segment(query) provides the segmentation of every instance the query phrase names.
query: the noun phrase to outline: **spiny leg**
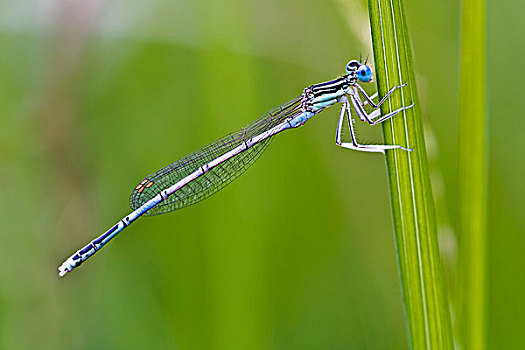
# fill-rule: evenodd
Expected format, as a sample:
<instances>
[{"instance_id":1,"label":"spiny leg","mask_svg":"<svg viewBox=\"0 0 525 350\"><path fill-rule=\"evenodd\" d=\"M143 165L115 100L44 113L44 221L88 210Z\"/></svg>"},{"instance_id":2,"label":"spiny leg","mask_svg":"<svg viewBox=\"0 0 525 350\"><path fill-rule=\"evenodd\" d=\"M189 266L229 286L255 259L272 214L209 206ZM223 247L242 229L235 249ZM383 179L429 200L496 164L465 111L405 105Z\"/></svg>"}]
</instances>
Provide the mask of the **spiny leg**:
<instances>
[{"instance_id":1,"label":"spiny leg","mask_svg":"<svg viewBox=\"0 0 525 350\"><path fill-rule=\"evenodd\" d=\"M370 104L374 109L377 108L386 101L391 94L397 89L403 87L407 85L407 83L404 83L404 84L392 87L382 99L376 104L374 103L372 99L376 97L378 94L377 92L371 96L369 96L366 92L359 84L355 84L359 91L365 99L367 101L361 105L365 106L366 102Z\"/></svg>"},{"instance_id":2,"label":"spiny leg","mask_svg":"<svg viewBox=\"0 0 525 350\"><path fill-rule=\"evenodd\" d=\"M343 102L337 128L336 137L336 145L345 148L359 151L384 153L384 151L379 149L373 149L375 148L370 149L366 147L362 146L358 144L356 139L352 124L353 123L351 117L348 116L347 107L347 102ZM344 119L346 113L347 117L347 120L349 127L351 141L350 143L341 141L342 126Z\"/></svg>"},{"instance_id":3,"label":"spiny leg","mask_svg":"<svg viewBox=\"0 0 525 350\"><path fill-rule=\"evenodd\" d=\"M343 121L344 115L346 111L344 104L345 103L343 103L338 121L338 123L336 133L336 145L340 145L339 146L342 144L341 139L341 132ZM352 141L353 142L354 142L353 138Z\"/></svg>"},{"instance_id":4,"label":"spiny leg","mask_svg":"<svg viewBox=\"0 0 525 350\"><path fill-rule=\"evenodd\" d=\"M410 104L412 105L406 106L400 107L400 108L394 111L389 113L374 121L371 125L376 125L381 123L387 120L392 117L399 112L413 107L414 105L414 103Z\"/></svg>"},{"instance_id":5,"label":"spiny leg","mask_svg":"<svg viewBox=\"0 0 525 350\"><path fill-rule=\"evenodd\" d=\"M378 109L376 109L369 113L369 118L372 120L380 116L381 115L381 111ZM375 92L373 95L369 96L371 100L377 97L378 96L378 92ZM365 106L368 104L368 100L366 100L363 102L363 106Z\"/></svg>"},{"instance_id":6,"label":"spiny leg","mask_svg":"<svg viewBox=\"0 0 525 350\"><path fill-rule=\"evenodd\" d=\"M369 100L368 99L363 102L363 106L367 105L368 104L370 103L367 101L371 100L372 100L378 96L378 92L375 92L375 93L370 96L369 95Z\"/></svg>"},{"instance_id":7,"label":"spiny leg","mask_svg":"<svg viewBox=\"0 0 525 350\"><path fill-rule=\"evenodd\" d=\"M369 119L373 120L378 117L381 116L381 112L380 109L375 109L370 113L368 114L369 118ZM378 92L376 92L370 96L368 97L372 100L378 96ZM368 104L368 100L366 100L363 102L363 106L365 106Z\"/></svg>"},{"instance_id":8,"label":"spiny leg","mask_svg":"<svg viewBox=\"0 0 525 350\"><path fill-rule=\"evenodd\" d=\"M365 99L364 103L357 95L358 102L363 106L370 104L375 110L368 114L368 119L373 120L381 116L381 111L377 109L380 105L384 103L389 96L397 89L403 87L407 85L405 82L404 84L392 87L382 99L376 104L372 100L378 96L378 92L376 92L370 96L366 92L358 83L356 86L359 90L359 91ZM365 119L361 118L363 121L367 121Z\"/></svg>"},{"instance_id":9,"label":"spiny leg","mask_svg":"<svg viewBox=\"0 0 525 350\"><path fill-rule=\"evenodd\" d=\"M381 117L381 113L380 109L377 109L368 114L369 119L373 121L375 119L379 117Z\"/></svg>"},{"instance_id":10,"label":"spiny leg","mask_svg":"<svg viewBox=\"0 0 525 350\"><path fill-rule=\"evenodd\" d=\"M399 145L360 145L357 141L354 130L351 115L350 104L346 98L342 100L342 107L338 123L337 131L336 136L336 144L342 147L354 150L369 152L374 152L385 153L384 151L388 149L395 149L399 148L408 151L413 151ZM350 133L351 143L345 142L341 142L341 136L343 120L346 113L346 115Z\"/></svg>"},{"instance_id":11,"label":"spiny leg","mask_svg":"<svg viewBox=\"0 0 525 350\"><path fill-rule=\"evenodd\" d=\"M348 103L347 102L345 107L347 112L347 116L352 136L359 148L360 147L376 149L384 153L384 150L393 149L402 149L406 151L412 151L412 149L406 148L400 145L384 145L386 144L378 145L377 144L361 145L357 144L357 140L354 133L353 126L350 122L351 120L351 116L350 118L351 113L350 104Z\"/></svg>"},{"instance_id":12,"label":"spiny leg","mask_svg":"<svg viewBox=\"0 0 525 350\"><path fill-rule=\"evenodd\" d=\"M371 125L376 125L383 122L388 119L392 117L398 113L414 106L414 103L408 106L404 106L397 109L383 116L377 114L377 110L369 114L365 111L360 100L358 96L351 94L349 96L356 111L361 120L366 121ZM374 121L375 118L380 118Z\"/></svg>"}]
</instances>

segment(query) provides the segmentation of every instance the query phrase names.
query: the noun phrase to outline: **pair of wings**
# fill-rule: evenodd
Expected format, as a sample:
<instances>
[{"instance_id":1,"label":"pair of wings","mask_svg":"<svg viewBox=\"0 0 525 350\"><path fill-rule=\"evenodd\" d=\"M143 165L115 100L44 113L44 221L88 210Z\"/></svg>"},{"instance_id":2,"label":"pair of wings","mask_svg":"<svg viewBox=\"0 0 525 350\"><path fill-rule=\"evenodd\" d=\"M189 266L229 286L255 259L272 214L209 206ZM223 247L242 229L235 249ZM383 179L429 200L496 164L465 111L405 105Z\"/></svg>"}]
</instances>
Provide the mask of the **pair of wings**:
<instances>
[{"instance_id":1,"label":"pair of wings","mask_svg":"<svg viewBox=\"0 0 525 350\"><path fill-rule=\"evenodd\" d=\"M301 96L300 96L267 112L251 123L237 131L227 135L146 177L133 191L130 196L130 205L132 209L136 209L165 189L169 187L211 161L240 145L244 142L301 113ZM175 192L165 200L144 214L149 216L162 214L194 204L210 196L223 188L243 173L254 163L267 147L273 137L269 137L209 170L209 171L192 181Z\"/></svg>"}]
</instances>

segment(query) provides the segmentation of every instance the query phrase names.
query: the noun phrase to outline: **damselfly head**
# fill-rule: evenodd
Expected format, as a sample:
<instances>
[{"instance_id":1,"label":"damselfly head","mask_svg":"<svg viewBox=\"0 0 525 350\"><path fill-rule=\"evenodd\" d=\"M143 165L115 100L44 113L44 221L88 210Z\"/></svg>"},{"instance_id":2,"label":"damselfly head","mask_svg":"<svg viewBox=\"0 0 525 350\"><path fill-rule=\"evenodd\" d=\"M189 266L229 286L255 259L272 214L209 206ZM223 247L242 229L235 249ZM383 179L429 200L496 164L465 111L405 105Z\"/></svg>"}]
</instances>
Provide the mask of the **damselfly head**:
<instances>
[{"instance_id":1,"label":"damselfly head","mask_svg":"<svg viewBox=\"0 0 525 350\"><path fill-rule=\"evenodd\" d=\"M366 66L366 62L363 64L356 60L352 60L347 64L346 68L347 74L352 75L352 76L357 78L360 82L366 83L371 81L372 79L372 72L371 68L367 65Z\"/></svg>"}]
</instances>

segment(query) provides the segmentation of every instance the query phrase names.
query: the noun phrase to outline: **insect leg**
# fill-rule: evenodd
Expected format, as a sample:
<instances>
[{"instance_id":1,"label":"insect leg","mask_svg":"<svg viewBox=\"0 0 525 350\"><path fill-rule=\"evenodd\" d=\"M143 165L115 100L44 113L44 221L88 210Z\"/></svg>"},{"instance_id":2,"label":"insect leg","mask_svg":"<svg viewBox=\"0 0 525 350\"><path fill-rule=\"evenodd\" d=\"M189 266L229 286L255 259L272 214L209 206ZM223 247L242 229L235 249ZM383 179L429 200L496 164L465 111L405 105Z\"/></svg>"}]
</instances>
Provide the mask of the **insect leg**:
<instances>
[{"instance_id":1,"label":"insect leg","mask_svg":"<svg viewBox=\"0 0 525 350\"><path fill-rule=\"evenodd\" d=\"M371 96L369 96L363 88L358 84L355 85L364 98L365 98L366 102L370 104L373 108L377 108L386 101L391 94L397 89L403 87L407 85L407 83L404 83L404 84L392 87L387 93L378 103L374 103L372 99L376 97L378 93L377 92ZM362 105L366 104L366 103L362 104Z\"/></svg>"},{"instance_id":2,"label":"insect leg","mask_svg":"<svg viewBox=\"0 0 525 350\"><path fill-rule=\"evenodd\" d=\"M383 116L377 113L377 110L369 114L365 111L359 98L353 94L349 94L350 98L355 109L357 113L361 120L366 121L371 125L375 125L381 123L397 114L398 113L406 109L410 108L414 106L414 103L408 106L404 106L397 109ZM375 118L380 118L374 121Z\"/></svg>"},{"instance_id":3,"label":"insect leg","mask_svg":"<svg viewBox=\"0 0 525 350\"><path fill-rule=\"evenodd\" d=\"M350 105L346 97L341 99L342 107L339 119L338 124L336 135L336 145L346 148L359 151L385 153L385 150L390 149L403 149L408 151L412 151L399 145L362 145L358 143L353 126L353 121L351 117L351 112ZM349 127L351 142L342 142L341 138L343 119L346 116Z\"/></svg>"}]
</instances>

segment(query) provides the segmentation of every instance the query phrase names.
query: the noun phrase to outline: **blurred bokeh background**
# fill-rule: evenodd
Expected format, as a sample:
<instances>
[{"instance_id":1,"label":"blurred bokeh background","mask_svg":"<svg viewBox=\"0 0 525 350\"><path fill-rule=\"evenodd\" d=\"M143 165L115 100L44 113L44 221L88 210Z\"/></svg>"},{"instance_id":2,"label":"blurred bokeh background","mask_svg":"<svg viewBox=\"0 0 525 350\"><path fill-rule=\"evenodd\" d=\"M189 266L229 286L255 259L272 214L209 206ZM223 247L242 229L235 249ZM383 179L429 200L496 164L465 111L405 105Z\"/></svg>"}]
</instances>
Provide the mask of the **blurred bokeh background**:
<instances>
[{"instance_id":1,"label":"blurred bokeh background","mask_svg":"<svg viewBox=\"0 0 525 350\"><path fill-rule=\"evenodd\" d=\"M55 269L64 259L129 212L128 195L143 177L225 134L247 124L263 112L299 94L305 86L342 75L347 60L371 54L366 2L360 0L168 1L3 0L0 9L0 349L406 349L407 343L383 157L340 149L334 145L338 108L322 113L302 128L276 137L265 154L245 175L206 201L171 214L141 219L93 259L62 280ZM522 31L525 9L524 2L504 0L488 3L489 208L488 213L488 344L491 349L524 349L525 296L524 162L522 141L525 129L519 101L524 72ZM448 274L453 274L455 261L454 229L457 218L457 130L460 3L453 1L405 1L427 138L443 253ZM366 141L381 141L379 130L361 130Z\"/></svg>"}]
</instances>

